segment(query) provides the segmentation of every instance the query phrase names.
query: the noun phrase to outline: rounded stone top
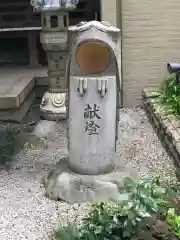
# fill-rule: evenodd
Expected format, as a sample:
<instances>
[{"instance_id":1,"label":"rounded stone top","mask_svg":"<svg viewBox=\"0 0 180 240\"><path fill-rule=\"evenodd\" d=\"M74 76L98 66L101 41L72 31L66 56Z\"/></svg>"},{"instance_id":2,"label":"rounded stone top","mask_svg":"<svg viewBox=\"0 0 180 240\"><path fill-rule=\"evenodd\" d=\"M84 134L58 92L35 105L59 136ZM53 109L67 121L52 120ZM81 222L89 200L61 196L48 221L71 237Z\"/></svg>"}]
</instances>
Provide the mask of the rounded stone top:
<instances>
[{"instance_id":1,"label":"rounded stone top","mask_svg":"<svg viewBox=\"0 0 180 240\"><path fill-rule=\"evenodd\" d=\"M120 31L120 29L113 26L108 22L102 21L102 22L94 20L91 21L87 21L89 22L83 21L74 26L69 27L69 31L72 32L80 32L88 30L92 28L93 27L101 31L106 32L112 32L119 33Z\"/></svg>"},{"instance_id":2,"label":"rounded stone top","mask_svg":"<svg viewBox=\"0 0 180 240\"><path fill-rule=\"evenodd\" d=\"M43 11L70 11L76 8L77 3L78 5L79 0L31 0L30 2L34 9L35 10L40 12Z\"/></svg>"}]
</instances>

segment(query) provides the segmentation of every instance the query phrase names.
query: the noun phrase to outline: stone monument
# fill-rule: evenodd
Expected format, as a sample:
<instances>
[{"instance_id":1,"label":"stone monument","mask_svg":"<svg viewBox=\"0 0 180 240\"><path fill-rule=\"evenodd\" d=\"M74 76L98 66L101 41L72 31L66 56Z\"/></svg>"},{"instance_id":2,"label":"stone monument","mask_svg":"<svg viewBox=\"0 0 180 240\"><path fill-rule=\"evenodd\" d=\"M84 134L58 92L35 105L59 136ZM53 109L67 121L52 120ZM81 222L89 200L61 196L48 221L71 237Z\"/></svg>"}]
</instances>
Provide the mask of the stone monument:
<instances>
[{"instance_id":1,"label":"stone monument","mask_svg":"<svg viewBox=\"0 0 180 240\"><path fill-rule=\"evenodd\" d=\"M119 98L119 72L116 53L117 45L120 45L120 30L112 26L95 21L85 23L81 23L76 26L69 28L69 43L71 51L68 66L68 87L69 91L68 112L68 146L69 154L67 158L60 161L55 170L50 172L45 181L46 195L53 199L59 199L71 202L79 202L84 201L93 202L119 197L119 192L120 180L127 175L125 168L116 157L116 143L118 134Z\"/></svg>"},{"instance_id":2,"label":"stone monument","mask_svg":"<svg viewBox=\"0 0 180 240\"><path fill-rule=\"evenodd\" d=\"M49 89L44 95L40 107L42 117L48 120L57 120L66 118L66 101L67 85L67 81L65 77L67 59L68 55L67 40L69 21L68 11L73 10L76 6L79 0L31 0L31 4L35 11L40 11L42 18L42 23L41 42L44 49L47 53L48 65Z\"/></svg>"},{"instance_id":3,"label":"stone monument","mask_svg":"<svg viewBox=\"0 0 180 240\"><path fill-rule=\"evenodd\" d=\"M119 39L119 29L95 21L87 23L83 23L69 29L69 36L71 49L71 53L69 85L69 142L69 166L74 171L83 174L91 174L95 175L112 171L114 167L115 151L117 132L117 111L119 104L119 86L118 65L116 55L117 44L120 44ZM78 115L77 112L77 105L78 107ZM76 144L80 142L82 144Z\"/></svg>"}]
</instances>

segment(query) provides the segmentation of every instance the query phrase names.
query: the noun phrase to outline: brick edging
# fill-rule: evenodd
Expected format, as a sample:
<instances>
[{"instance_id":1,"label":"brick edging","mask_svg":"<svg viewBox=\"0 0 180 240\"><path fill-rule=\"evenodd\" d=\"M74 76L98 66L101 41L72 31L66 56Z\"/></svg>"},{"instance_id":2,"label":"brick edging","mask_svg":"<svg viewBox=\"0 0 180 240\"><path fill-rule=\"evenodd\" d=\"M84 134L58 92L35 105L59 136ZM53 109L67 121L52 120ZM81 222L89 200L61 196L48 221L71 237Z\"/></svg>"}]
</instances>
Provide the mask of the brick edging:
<instances>
[{"instance_id":1,"label":"brick edging","mask_svg":"<svg viewBox=\"0 0 180 240\"><path fill-rule=\"evenodd\" d=\"M180 167L180 119L178 119L174 116L165 116L161 113L161 109L159 104L157 103L159 94L157 89L148 88L143 90L142 94L143 98L143 106L144 108L148 118L152 125L156 133L169 154L173 157L177 166Z\"/></svg>"}]
</instances>

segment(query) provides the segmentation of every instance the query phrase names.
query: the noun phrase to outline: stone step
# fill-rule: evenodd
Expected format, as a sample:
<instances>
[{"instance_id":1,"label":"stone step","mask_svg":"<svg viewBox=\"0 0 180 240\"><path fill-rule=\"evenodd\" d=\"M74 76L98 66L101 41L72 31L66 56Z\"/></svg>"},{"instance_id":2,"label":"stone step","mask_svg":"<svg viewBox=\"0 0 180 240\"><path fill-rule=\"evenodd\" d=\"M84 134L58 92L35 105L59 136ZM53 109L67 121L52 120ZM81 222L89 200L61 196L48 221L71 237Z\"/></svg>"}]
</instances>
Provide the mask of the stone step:
<instances>
[{"instance_id":1,"label":"stone step","mask_svg":"<svg viewBox=\"0 0 180 240\"><path fill-rule=\"evenodd\" d=\"M31 92L35 85L35 80L34 76L30 75L30 76L23 77L16 81L12 87L5 93L1 95L0 96L0 109L15 109L20 107L20 106L24 101L27 97L30 92Z\"/></svg>"},{"instance_id":2,"label":"stone step","mask_svg":"<svg viewBox=\"0 0 180 240\"><path fill-rule=\"evenodd\" d=\"M10 109L19 108L20 106L25 100L37 83L37 85L47 85L48 81L47 80L47 76L46 72L48 72L44 69L21 69L17 68L13 69L11 68L3 69L5 68L1 69L0 70L0 81L1 85L0 94L0 109Z\"/></svg>"},{"instance_id":3,"label":"stone step","mask_svg":"<svg viewBox=\"0 0 180 240\"><path fill-rule=\"evenodd\" d=\"M25 68L0 68L0 81L1 85L0 92L0 121L10 121L21 122L26 115L30 108L36 96L35 88L36 84L41 88L47 87L48 82L47 75L47 70L44 68L37 69ZM43 95L41 89L38 96Z\"/></svg>"},{"instance_id":4,"label":"stone step","mask_svg":"<svg viewBox=\"0 0 180 240\"><path fill-rule=\"evenodd\" d=\"M0 109L0 121L4 121L15 122L20 123L24 118L28 112L31 107L32 104L35 98L35 93L32 91L27 97L25 100L18 108Z\"/></svg>"}]
</instances>

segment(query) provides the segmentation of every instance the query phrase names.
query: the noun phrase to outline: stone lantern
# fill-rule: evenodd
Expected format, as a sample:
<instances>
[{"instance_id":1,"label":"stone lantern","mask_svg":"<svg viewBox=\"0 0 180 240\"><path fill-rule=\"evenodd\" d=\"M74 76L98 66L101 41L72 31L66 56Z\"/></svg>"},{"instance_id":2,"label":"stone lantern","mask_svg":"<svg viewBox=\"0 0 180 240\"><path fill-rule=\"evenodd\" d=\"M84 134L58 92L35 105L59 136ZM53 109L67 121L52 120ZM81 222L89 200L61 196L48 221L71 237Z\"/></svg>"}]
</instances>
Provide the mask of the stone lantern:
<instances>
[{"instance_id":1,"label":"stone lantern","mask_svg":"<svg viewBox=\"0 0 180 240\"><path fill-rule=\"evenodd\" d=\"M69 19L68 12L72 10L77 6L78 0L31 0L31 4L35 11L41 12L42 26L42 30L40 38L43 48L47 53L48 67L49 87L48 91L44 95L40 107L42 117L48 120L57 120L66 118L66 107L67 81L65 77L66 73L66 66L68 55L67 43L67 39L69 23Z\"/></svg>"}]
</instances>

